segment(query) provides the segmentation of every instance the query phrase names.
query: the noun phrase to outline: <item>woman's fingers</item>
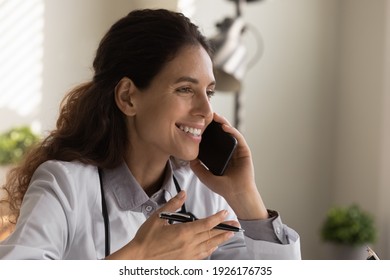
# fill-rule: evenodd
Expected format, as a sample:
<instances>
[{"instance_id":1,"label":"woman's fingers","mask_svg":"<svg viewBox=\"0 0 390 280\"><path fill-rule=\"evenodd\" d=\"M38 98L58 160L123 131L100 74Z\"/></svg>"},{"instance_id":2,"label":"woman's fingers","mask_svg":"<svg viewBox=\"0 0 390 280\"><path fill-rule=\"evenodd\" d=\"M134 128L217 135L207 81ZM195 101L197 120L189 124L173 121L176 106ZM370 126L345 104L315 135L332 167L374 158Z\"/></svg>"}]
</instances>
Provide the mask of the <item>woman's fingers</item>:
<instances>
[{"instance_id":1,"label":"woman's fingers","mask_svg":"<svg viewBox=\"0 0 390 280\"><path fill-rule=\"evenodd\" d=\"M234 233L229 231L217 230L209 230L209 231L201 233L202 236L204 236L200 239L203 240L197 247L199 251L199 258L205 258L212 254L220 245L234 236Z\"/></svg>"},{"instance_id":2,"label":"woman's fingers","mask_svg":"<svg viewBox=\"0 0 390 280\"><path fill-rule=\"evenodd\" d=\"M184 203L186 199L186 192L183 190L181 190L178 194L171 199L163 206L157 211L157 215L162 212L175 212L179 209L181 208L181 207Z\"/></svg>"},{"instance_id":3,"label":"woman's fingers","mask_svg":"<svg viewBox=\"0 0 390 280\"><path fill-rule=\"evenodd\" d=\"M197 245L201 259L208 256L217 249L219 245L228 240L234 236L234 232L227 231L214 229L214 227L222 222L232 225L237 226L238 222L230 221L224 222L225 219L228 213L225 209L207 218L198 220L189 224L189 226L192 226L194 231L197 232L198 246ZM203 255L206 254L206 256Z\"/></svg>"},{"instance_id":4,"label":"woman's fingers","mask_svg":"<svg viewBox=\"0 0 390 280\"><path fill-rule=\"evenodd\" d=\"M225 219L228 214L228 210L224 210L217 212L217 213L206 218L200 219L193 222L192 221L192 225L194 233L200 233L205 232L211 230L220 223L222 223Z\"/></svg>"},{"instance_id":5,"label":"woman's fingers","mask_svg":"<svg viewBox=\"0 0 390 280\"><path fill-rule=\"evenodd\" d=\"M227 124L228 126L232 126L228 120L224 117L215 112L214 111L214 116L213 118L216 122L224 124Z\"/></svg>"}]
</instances>

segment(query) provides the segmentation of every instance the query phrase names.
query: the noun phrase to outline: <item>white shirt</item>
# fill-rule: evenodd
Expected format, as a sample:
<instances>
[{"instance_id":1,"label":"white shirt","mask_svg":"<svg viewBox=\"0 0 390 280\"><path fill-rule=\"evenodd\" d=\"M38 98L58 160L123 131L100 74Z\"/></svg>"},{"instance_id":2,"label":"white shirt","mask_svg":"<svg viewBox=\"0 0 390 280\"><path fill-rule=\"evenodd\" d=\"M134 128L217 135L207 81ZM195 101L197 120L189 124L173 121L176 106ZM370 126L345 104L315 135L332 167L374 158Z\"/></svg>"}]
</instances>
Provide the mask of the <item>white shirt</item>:
<instances>
[{"instance_id":1,"label":"white shirt","mask_svg":"<svg viewBox=\"0 0 390 280\"><path fill-rule=\"evenodd\" d=\"M0 244L0 259L103 259L105 255L105 238L99 177L96 167L75 162L49 161L39 166L34 174L24 198L19 218L14 232ZM115 252L129 242L135 235L138 229L152 213L177 193L172 177L173 173L181 188L187 192L186 209L199 218L207 217L223 209L229 210L230 215L227 219L237 219L225 200L204 186L187 165L183 165L170 161L161 190L149 198L132 175L125 163L112 170L104 170L103 183L110 223L110 240L111 252ZM210 259L300 259L300 241L297 233L282 223L279 215L268 221L239 221L245 230L245 234L239 233L222 245L211 255ZM269 241L269 231L266 225L274 232L275 241Z\"/></svg>"}]
</instances>

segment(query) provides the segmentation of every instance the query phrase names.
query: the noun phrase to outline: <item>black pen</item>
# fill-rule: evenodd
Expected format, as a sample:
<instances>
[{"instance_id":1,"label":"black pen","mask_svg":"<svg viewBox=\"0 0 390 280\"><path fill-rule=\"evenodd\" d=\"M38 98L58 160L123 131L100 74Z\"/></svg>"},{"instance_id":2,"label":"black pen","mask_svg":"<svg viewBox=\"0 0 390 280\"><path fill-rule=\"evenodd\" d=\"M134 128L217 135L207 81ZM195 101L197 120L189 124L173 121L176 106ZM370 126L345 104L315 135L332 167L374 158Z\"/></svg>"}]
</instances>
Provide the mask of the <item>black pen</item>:
<instances>
[{"instance_id":1,"label":"black pen","mask_svg":"<svg viewBox=\"0 0 390 280\"><path fill-rule=\"evenodd\" d=\"M175 221L176 222L183 222L181 223L191 222L197 220L197 219L190 215L181 213L171 212L161 212L159 215L160 218L169 220L171 222ZM221 223L214 227L214 229L218 229L223 230L235 232L244 232L244 229L229 225L222 223Z\"/></svg>"}]
</instances>

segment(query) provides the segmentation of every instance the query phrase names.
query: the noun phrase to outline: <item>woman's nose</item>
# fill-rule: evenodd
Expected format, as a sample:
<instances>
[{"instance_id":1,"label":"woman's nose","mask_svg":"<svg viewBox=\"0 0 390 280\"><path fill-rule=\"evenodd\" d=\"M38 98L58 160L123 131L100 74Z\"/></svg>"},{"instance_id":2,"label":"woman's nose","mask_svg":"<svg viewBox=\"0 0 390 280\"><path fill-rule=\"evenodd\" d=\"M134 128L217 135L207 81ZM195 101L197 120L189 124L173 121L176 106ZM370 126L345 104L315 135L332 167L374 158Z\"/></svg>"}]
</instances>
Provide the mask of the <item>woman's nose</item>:
<instances>
[{"instance_id":1,"label":"woman's nose","mask_svg":"<svg viewBox=\"0 0 390 280\"><path fill-rule=\"evenodd\" d=\"M213 112L212 106L211 105L209 96L206 94L198 94L194 105L194 109L195 113L200 115L207 119L210 118L212 118Z\"/></svg>"}]
</instances>

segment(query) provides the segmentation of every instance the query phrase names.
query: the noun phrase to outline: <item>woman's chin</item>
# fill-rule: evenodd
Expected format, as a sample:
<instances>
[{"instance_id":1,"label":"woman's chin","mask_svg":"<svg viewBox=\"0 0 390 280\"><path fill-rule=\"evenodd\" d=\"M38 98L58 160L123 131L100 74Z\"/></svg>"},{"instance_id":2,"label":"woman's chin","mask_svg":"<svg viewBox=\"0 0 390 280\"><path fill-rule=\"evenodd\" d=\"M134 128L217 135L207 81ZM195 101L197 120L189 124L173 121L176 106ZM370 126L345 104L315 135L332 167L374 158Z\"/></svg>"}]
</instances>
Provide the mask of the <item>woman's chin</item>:
<instances>
[{"instance_id":1,"label":"woman's chin","mask_svg":"<svg viewBox=\"0 0 390 280\"><path fill-rule=\"evenodd\" d=\"M177 157L184 161L188 161L188 162L196 159L198 155L198 151L195 152L197 153L189 153L182 155L180 156L182 157Z\"/></svg>"}]
</instances>

